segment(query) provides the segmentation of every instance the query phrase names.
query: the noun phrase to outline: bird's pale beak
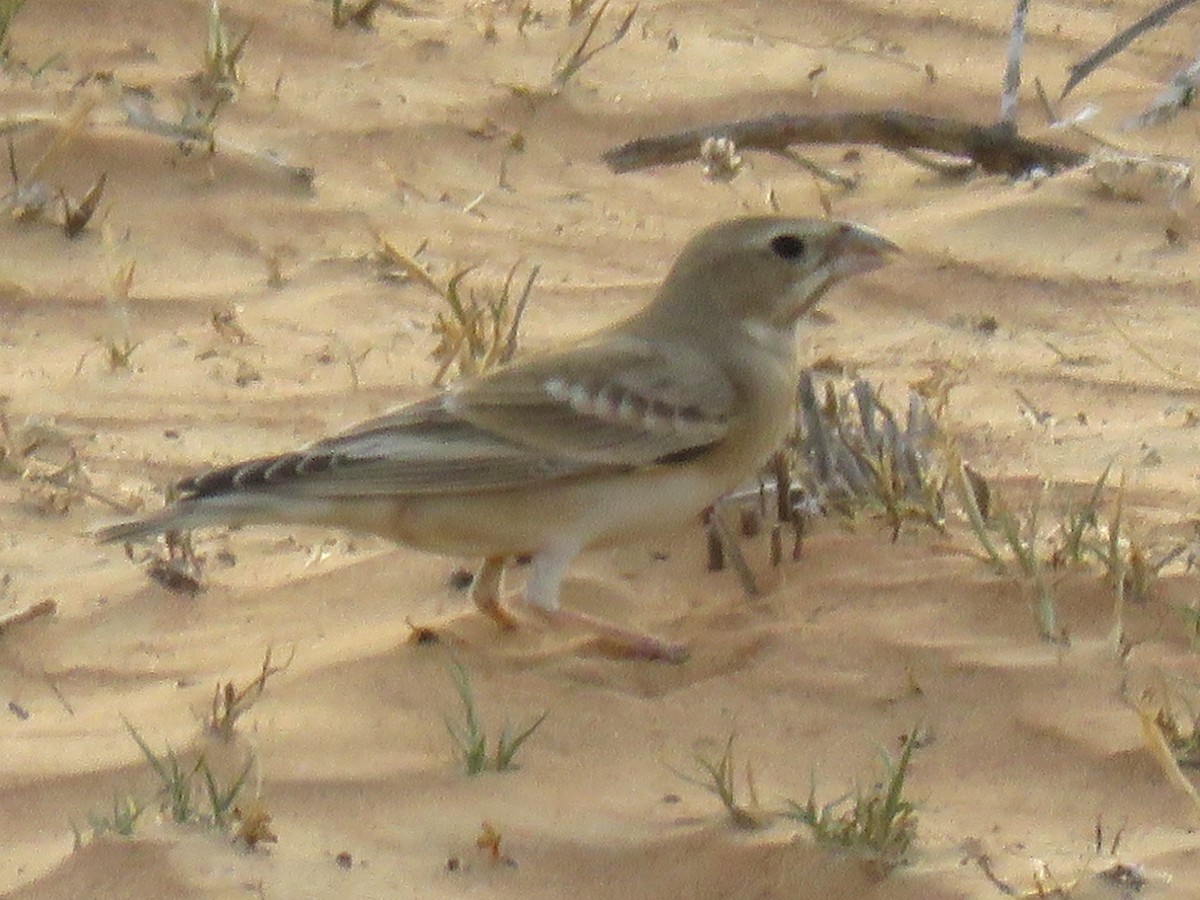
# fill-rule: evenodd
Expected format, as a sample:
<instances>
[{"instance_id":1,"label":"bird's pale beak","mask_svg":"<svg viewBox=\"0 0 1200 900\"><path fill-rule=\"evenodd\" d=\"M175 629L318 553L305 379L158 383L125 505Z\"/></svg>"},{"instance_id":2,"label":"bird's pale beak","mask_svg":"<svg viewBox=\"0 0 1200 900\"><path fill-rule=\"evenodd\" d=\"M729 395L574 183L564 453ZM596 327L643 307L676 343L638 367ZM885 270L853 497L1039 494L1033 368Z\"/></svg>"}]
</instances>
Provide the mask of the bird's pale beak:
<instances>
[{"instance_id":1,"label":"bird's pale beak","mask_svg":"<svg viewBox=\"0 0 1200 900\"><path fill-rule=\"evenodd\" d=\"M839 223L837 232L829 246L829 259L836 278L872 271L886 264L890 255L901 252L898 246L874 230L864 226L848 223Z\"/></svg>"}]
</instances>

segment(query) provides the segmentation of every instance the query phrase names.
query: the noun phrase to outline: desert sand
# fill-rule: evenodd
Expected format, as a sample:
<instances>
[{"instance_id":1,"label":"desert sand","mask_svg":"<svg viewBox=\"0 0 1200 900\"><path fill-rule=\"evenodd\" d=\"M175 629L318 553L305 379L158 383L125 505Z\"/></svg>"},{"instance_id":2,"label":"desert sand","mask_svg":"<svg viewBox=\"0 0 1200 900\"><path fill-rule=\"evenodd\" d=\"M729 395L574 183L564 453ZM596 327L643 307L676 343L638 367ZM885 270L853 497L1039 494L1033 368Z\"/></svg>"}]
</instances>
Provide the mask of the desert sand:
<instances>
[{"instance_id":1,"label":"desert sand","mask_svg":"<svg viewBox=\"0 0 1200 900\"><path fill-rule=\"evenodd\" d=\"M12 24L0 109L21 176L78 199L102 172L108 177L96 218L73 240L46 214L0 221L0 387L8 426L0 486L0 612L53 599L57 612L0 633L0 891L11 897L939 898L1031 895L1101 897L1200 897L1197 809L1151 753L1136 705L1150 690L1188 726L1187 704L1200 707L1200 664L1182 608L1196 607L1197 578L1183 552L1124 613L1124 646L1114 646L1114 587L1096 565L1047 570L1069 645L1039 638L1029 582L992 570L954 501L944 531L908 523L895 542L878 516L813 519L801 559L769 571L762 537L746 541L746 554L771 589L749 599L732 572L706 572L704 531L692 521L657 543L584 554L566 581L565 603L691 643L692 659L679 666L614 659L583 637L530 628L504 635L478 616L451 577L462 564L354 536L280 527L197 533L205 589L194 595L170 591L86 532L122 507L156 508L166 484L200 468L308 442L429 390L441 298L379 258L378 233L441 283L470 266L464 287L484 294L541 266L521 328L525 353L586 332L638 308L686 238L706 223L746 213L824 214L867 223L906 248L902 260L833 291L802 337L805 357L832 359L903 409L910 385L939 369L959 372L943 422L972 466L1020 510L1050 481L1042 531L1113 462L1101 513L1112 518L1119 471L1126 472L1123 529L1149 559L1194 540L1199 476L1195 216L1160 197L1111 198L1082 170L1047 179L946 178L875 147L800 148L816 162L862 175L854 191L823 185L792 163L755 152L731 183L709 181L696 163L615 176L599 157L617 142L741 116L896 108L987 123L996 117L1011 3L642 1L627 35L549 97L553 64L580 36L560 2L473 2L383 2L368 29L332 26L328 3L227 1L222 17L234 41L248 29L235 96L217 112L213 152L129 124L130 107L178 123L182 105L200 102L208 4L199 0L30 0ZM748 803L747 763L762 810L867 788L912 728L923 729L905 789L919 820L908 860L887 875L783 819L735 829L715 797L687 780L735 734L738 792ZM1086 128L1133 152L1194 155L1196 113L1144 131L1120 129L1192 55L1199 12L1188 10L1099 70L1062 104L1063 114L1098 106ZM1033 2L1018 121L1024 134L1091 151L1089 137L1048 125L1031 87L1037 75L1056 96L1069 65L1147 11L1148 3ZM230 828L168 822L154 774L123 721L155 749L230 778L253 759L238 807L268 813L276 841L248 848ZM450 660L467 670L489 735L548 713L509 771L464 776L445 725L461 717ZM251 683L269 648L282 665L225 742L204 731L216 685ZM94 833L88 818L110 816L115 796L145 804L131 837ZM44 479L74 457L73 489ZM415 642L413 624L439 626L440 642ZM597 32L607 37L627 7L613 5ZM499 850L477 846L489 825Z\"/></svg>"}]
</instances>

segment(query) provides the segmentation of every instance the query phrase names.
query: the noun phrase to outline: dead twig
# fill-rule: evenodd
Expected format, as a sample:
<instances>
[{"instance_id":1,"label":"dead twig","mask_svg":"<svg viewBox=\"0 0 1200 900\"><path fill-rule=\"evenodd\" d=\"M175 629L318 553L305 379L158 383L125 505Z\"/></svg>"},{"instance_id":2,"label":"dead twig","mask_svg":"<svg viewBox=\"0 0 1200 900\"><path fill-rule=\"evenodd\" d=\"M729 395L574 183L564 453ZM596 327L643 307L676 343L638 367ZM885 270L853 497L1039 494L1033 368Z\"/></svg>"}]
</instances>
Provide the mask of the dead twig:
<instances>
[{"instance_id":1,"label":"dead twig","mask_svg":"<svg viewBox=\"0 0 1200 900\"><path fill-rule=\"evenodd\" d=\"M721 513L720 503L712 509L710 519L708 524L724 552L723 559L731 563L747 596L752 598L761 596L762 591L752 570L742 553L735 536L730 530Z\"/></svg>"},{"instance_id":2,"label":"dead twig","mask_svg":"<svg viewBox=\"0 0 1200 900\"><path fill-rule=\"evenodd\" d=\"M772 152L778 156L805 170L816 179L830 183L848 190L856 187L859 180L857 176L847 175L832 169L823 166L786 148Z\"/></svg>"},{"instance_id":3,"label":"dead twig","mask_svg":"<svg viewBox=\"0 0 1200 900\"><path fill-rule=\"evenodd\" d=\"M1087 160L1087 154L1067 147L1024 139L1002 125L983 126L965 121L916 114L898 110L804 115L777 114L766 117L705 126L669 135L638 139L608 150L602 157L614 172L621 173L662 165L682 163L697 159L706 139L726 138L739 148L778 153L794 144L843 144L876 145L892 151L929 150L969 159L986 173L1022 176L1035 168L1055 172L1079 166Z\"/></svg>"},{"instance_id":4,"label":"dead twig","mask_svg":"<svg viewBox=\"0 0 1200 900\"><path fill-rule=\"evenodd\" d=\"M962 178L972 173L976 167L974 161L957 159L941 159L925 155L921 151L913 150L894 150L893 152L915 165L925 168L939 175L951 178Z\"/></svg>"},{"instance_id":5,"label":"dead twig","mask_svg":"<svg viewBox=\"0 0 1200 900\"><path fill-rule=\"evenodd\" d=\"M1144 347L1129 334L1115 319L1108 311L1100 311L1108 324L1139 358L1153 369L1193 388L1200 387L1200 379L1195 378L1180 370L1162 363L1155 355Z\"/></svg>"},{"instance_id":6,"label":"dead twig","mask_svg":"<svg viewBox=\"0 0 1200 900\"><path fill-rule=\"evenodd\" d=\"M1196 0L1170 0L1164 3L1115 36L1095 51L1067 68L1070 75L1060 95L1060 101L1098 67L1124 49L1145 31L1161 26L1174 14L1192 4Z\"/></svg>"},{"instance_id":7,"label":"dead twig","mask_svg":"<svg viewBox=\"0 0 1200 900\"><path fill-rule=\"evenodd\" d=\"M4 634L9 629L17 625L23 624L41 617L54 614L58 608L55 600L51 599L45 599L23 609L0 615L0 635Z\"/></svg>"}]
</instances>

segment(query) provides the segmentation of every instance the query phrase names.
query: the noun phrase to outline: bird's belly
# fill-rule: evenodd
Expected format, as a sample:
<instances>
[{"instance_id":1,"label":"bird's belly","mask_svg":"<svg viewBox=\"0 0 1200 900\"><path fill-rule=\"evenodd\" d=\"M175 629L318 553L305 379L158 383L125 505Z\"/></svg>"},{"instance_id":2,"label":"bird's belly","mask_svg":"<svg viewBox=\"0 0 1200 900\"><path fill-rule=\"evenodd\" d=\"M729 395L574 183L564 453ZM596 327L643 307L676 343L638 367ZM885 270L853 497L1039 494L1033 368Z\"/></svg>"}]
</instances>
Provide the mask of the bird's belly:
<instances>
[{"instance_id":1,"label":"bird's belly","mask_svg":"<svg viewBox=\"0 0 1200 900\"><path fill-rule=\"evenodd\" d=\"M370 504L388 503L389 510L364 509L360 520L367 530L425 551L464 556L520 555L555 546L585 547L615 543L656 535L696 520L702 510L728 488L697 467L681 467L677 472L656 470L554 483L532 489L363 501Z\"/></svg>"},{"instance_id":2,"label":"bird's belly","mask_svg":"<svg viewBox=\"0 0 1200 900\"><path fill-rule=\"evenodd\" d=\"M357 502L338 501L334 525L375 533L424 551L461 556L512 556L530 554L552 547L579 549L659 536L692 522L716 499L752 478L789 430L791 404L786 390L777 406L765 406L743 420L738 432L697 459L685 463L665 464L636 471L570 479L504 490L383 498L365 498Z\"/></svg>"}]
</instances>

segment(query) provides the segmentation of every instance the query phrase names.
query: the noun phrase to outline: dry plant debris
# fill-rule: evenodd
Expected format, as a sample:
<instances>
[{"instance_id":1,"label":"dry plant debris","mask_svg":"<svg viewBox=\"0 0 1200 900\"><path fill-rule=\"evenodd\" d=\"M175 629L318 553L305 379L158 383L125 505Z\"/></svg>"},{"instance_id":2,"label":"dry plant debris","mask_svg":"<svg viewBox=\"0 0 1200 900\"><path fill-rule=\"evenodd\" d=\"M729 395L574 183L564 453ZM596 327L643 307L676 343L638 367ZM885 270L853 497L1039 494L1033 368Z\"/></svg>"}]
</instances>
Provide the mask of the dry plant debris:
<instances>
[{"instance_id":1,"label":"dry plant debris","mask_svg":"<svg viewBox=\"0 0 1200 900\"><path fill-rule=\"evenodd\" d=\"M494 865L503 865L516 868L517 862L502 850L502 833L494 824L488 821L481 822L480 831L475 842L476 848L486 854L489 862Z\"/></svg>"},{"instance_id":2,"label":"dry plant debris","mask_svg":"<svg viewBox=\"0 0 1200 900\"><path fill-rule=\"evenodd\" d=\"M594 45L592 43L600 23L608 9L610 0L602 0L592 15L578 43L561 59L557 62L551 76L550 87L551 96L560 93L583 67L587 65L595 56L620 42L627 34L638 9L636 4L626 12L608 38ZM569 21L572 24L582 19L591 3L574 5L570 12Z\"/></svg>"},{"instance_id":3,"label":"dry plant debris","mask_svg":"<svg viewBox=\"0 0 1200 900\"><path fill-rule=\"evenodd\" d=\"M272 665L272 649L267 649L258 675L242 688L237 688L233 682L218 683L214 691L209 717L206 723L206 730L227 743L232 742L237 722L261 697L270 678L287 671L296 655L294 647L286 662L280 665Z\"/></svg>"},{"instance_id":4,"label":"dry plant debris","mask_svg":"<svg viewBox=\"0 0 1200 900\"><path fill-rule=\"evenodd\" d=\"M761 594L759 579L741 551L739 537L726 520L725 510L737 515L742 538L753 539L770 519L771 565L778 566L784 558L784 533L791 532L791 559L800 559L808 519L821 514L852 520L864 515L886 522L894 542L907 523L947 531L950 513L956 510L967 523L987 563L1002 577L1011 578L1030 590L1039 634L1048 641L1066 645L1070 634L1058 616L1054 581L1057 573L1069 567L1097 567L1113 592L1111 643L1118 656L1128 652L1124 631L1125 605L1144 603L1151 595L1156 578L1166 566L1185 558L1189 544L1179 543L1154 551L1130 533L1125 510L1125 476L1117 484L1111 516L1101 515L1111 467L1100 473L1082 505L1059 504L1048 482L1043 484L1026 509L1013 508L994 484L963 461L958 441L942 426L952 388L961 381L961 373L945 365L912 386L904 415L894 412L869 383L858 379L840 392L831 379L819 390L811 372L803 373L799 387L798 426L788 444L760 476L759 485L724 497L705 517L709 571L733 567L749 597ZM947 501L957 499L957 510Z\"/></svg>"},{"instance_id":5,"label":"dry plant debris","mask_svg":"<svg viewBox=\"0 0 1200 900\"><path fill-rule=\"evenodd\" d=\"M1179 212L1192 187L1195 167L1190 163L1180 159L1127 153L1101 149L1093 154L1085 167L1085 171L1102 191L1115 198L1133 202L1157 201L1166 203L1173 210Z\"/></svg>"},{"instance_id":6,"label":"dry plant debris","mask_svg":"<svg viewBox=\"0 0 1200 900\"><path fill-rule=\"evenodd\" d=\"M1149 127L1170 121L1184 109L1191 107L1195 101L1197 88L1200 88L1200 56L1197 56L1189 65L1175 74L1165 89L1158 94L1144 112L1126 122L1125 127L1131 129Z\"/></svg>"},{"instance_id":7,"label":"dry plant debris","mask_svg":"<svg viewBox=\"0 0 1200 900\"><path fill-rule=\"evenodd\" d=\"M272 817L261 798L253 798L244 807L236 806L233 811L233 819L236 823L235 837L253 851L259 844L278 843L278 838L271 828Z\"/></svg>"},{"instance_id":8,"label":"dry plant debris","mask_svg":"<svg viewBox=\"0 0 1200 900\"><path fill-rule=\"evenodd\" d=\"M46 616L53 615L57 610L57 603L53 599L47 598L26 607L6 613L0 613L0 637L14 627Z\"/></svg>"},{"instance_id":9,"label":"dry plant debris","mask_svg":"<svg viewBox=\"0 0 1200 900\"><path fill-rule=\"evenodd\" d=\"M364 0L357 4L348 4L342 0L332 0L332 23L335 28L342 29L348 24L352 24L365 31L373 29L373 17L378 8L382 4L382 0Z\"/></svg>"},{"instance_id":10,"label":"dry plant debris","mask_svg":"<svg viewBox=\"0 0 1200 900\"><path fill-rule=\"evenodd\" d=\"M451 368L455 369L458 377L474 376L511 361L517 351L520 324L540 268L537 264L532 267L518 296L514 292L514 282L520 262L511 267L499 291L462 292L461 286L474 267L458 269L444 286L435 281L414 257L406 255L381 235L376 233L380 263L422 286L445 302L449 311L436 313L432 329L439 342L431 354L439 366L432 382L436 385L443 384Z\"/></svg>"},{"instance_id":11,"label":"dry plant debris","mask_svg":"<svg viewBox=\"0 0 1200 900\"><path fill-rule=\"evenodd\" d=\"M197 553L193 545L190 532L170 532L164 535L162 549L146 551L136 557L132 544L125 544L126 557L135 564L143 566L147 577L169 592L194 597L205 589L203 579L205 558Z\"/></svg>"},{"instance_id":12,"label":"dry plant debris","mask_svg":"<svg viewBox=\"0 0 1200 900\"><path fill-rule=\"evenodd\" d=\"M1128 46L1140 35L1153 28L1163 25L1171 16L1195 2L1195 0L1167 0L1134 23L1120 32L1095 51L1068 67L1069 76L1061 92L1060 99L1064 98L1093 71Z\"/></svg>"},{"instance_id":13,"label":"dry plant debris","mask_svg":"<svg viewBox=\"0 0 1200 900\"><path fill-rule=\"evenodd\" d=\"M59 223L66 237L75 238L85 230L98 208L107 179L107 173L101 173L77 202L60 186L51 186L47 178L55 163L78 137L97 101L94 96L86 95L75 103L58 126L56 134L26 173L21 174L11 133L7 143L9 174L13 189L4 197L4 204L13 219L24 222L37 221L45 216L55 197L59 199L62 215Z\"/></svg>"},{"instance_id":14,"label":"dry plant debris","mask_svg":"<svg viewBox=\"0 0 1200 900\"><path fill-rule=\"evenodd\" d=\"M8 415L6 398L0 397L0 478L20 481L22 503L27 509L44 515L65 515L80 499L92 499L119 513L128 514L134 511L131 507L95 489L87 472L77 447L77 437L49 421L30 416L21 425L13 424Z\"/></svg>"}]
</instances>

